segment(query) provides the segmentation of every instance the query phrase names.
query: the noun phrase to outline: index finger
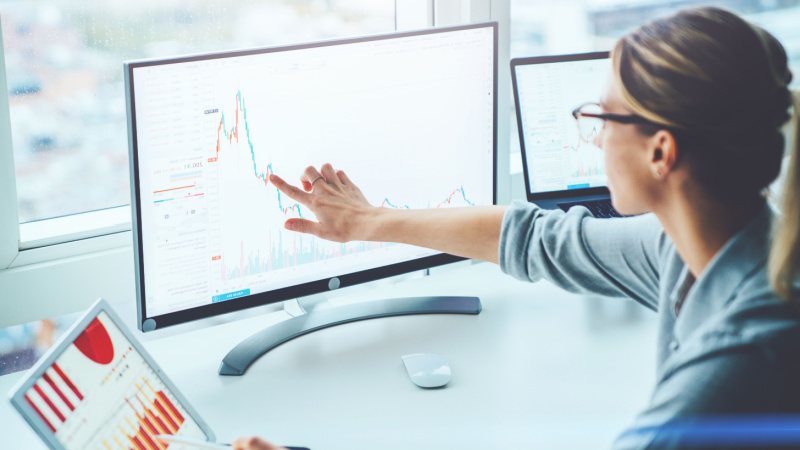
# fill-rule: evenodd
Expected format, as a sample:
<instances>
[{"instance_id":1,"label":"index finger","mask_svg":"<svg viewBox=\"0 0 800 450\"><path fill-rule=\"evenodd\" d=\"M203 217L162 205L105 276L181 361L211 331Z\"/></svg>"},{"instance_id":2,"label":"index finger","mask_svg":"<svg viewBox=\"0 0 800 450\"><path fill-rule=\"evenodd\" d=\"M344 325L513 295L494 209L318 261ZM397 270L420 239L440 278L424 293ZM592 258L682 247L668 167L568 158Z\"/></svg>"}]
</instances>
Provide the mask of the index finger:
<instances>
[{"instance_id":1,"label":"index finger","mask_svg":"<svg viewBox=\"0 0 800 450\"><path fill-rule=\"evenodd\" d=\"M311 195L296 187L286 182L276 175L272 173L269 177L269 181L281 192L307 207L311 200Z\"/></svg>"}]
</instances>

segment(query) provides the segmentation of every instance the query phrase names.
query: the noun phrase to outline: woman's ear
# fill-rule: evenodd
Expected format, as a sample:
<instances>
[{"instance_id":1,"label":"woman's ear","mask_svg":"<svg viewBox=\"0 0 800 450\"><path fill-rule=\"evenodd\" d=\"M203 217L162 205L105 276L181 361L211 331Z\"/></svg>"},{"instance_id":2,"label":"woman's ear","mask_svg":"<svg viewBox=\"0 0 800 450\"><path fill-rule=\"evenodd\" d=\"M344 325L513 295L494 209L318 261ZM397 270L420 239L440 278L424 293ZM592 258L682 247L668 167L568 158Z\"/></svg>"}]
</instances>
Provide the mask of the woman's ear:
<instances>
[{"instance_id":1,"label":"woman's ear","mask_svg":"<svg viewBox=\"0 0 800 450\"><path fill-rule=\"evenodd\" d=\"M677 160L679 150L674 136L669 130L659 130L651 137L650 156L650 163L653 176L657 179L664 179L673 171Z\"/></svg>"}]
</instances>

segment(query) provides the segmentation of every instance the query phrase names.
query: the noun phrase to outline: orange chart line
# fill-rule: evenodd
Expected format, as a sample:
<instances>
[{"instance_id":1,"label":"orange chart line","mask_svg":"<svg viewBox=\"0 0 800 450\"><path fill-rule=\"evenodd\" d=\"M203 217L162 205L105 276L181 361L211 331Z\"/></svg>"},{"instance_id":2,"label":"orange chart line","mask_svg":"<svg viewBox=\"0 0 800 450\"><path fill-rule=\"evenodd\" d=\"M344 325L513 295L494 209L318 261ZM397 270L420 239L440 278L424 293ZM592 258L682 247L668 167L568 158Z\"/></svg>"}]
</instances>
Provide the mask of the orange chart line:
<instances>
[{"instance_id":1,"label":"orange chart line","mask_svg":"<svg viewBox=\"0 0 800 450\"><path fill-rule=\"evenodd\" d=\"M165 429L164 430L165 434L173 434L177 432L177 428L173 429L168 420L164 425L159 424L159 428ZM138 384L134 383L135 386L145 398L152 407L154 411L158 411L158 409L151 399L149 399L141 388ZM166 429L163 428L169 427Z\"/></svg>"},{"instance_id":2,"label":"orange chart line","mask_svg":"<svg viewBox=\"0 0 800 450\"><path fill-rule=\"evenodd\" d=\"M178 424L178 428L182 424L182 420L175 416L174 411L173 412L169 405L163 404L164 408L167 412L169 416L173 419L176 424ZM142 379L146 384L151 391L152 391L156 398L158 398L158 394L156 392L146 379L143 376ZM164 403L163 401L160 403Z\"/></svg>"},{"instance_id":3,"label":"orange chart line","mask_svg":"<svg viewBox=\"0 0 800 450\"><path fill-rule=\"evenodd\" d=\"M157 417L145 407L143 403L142 404L145 411L145 415L149 418L154 425L153 426L161 430L158 434L170 434L170 431L164 423L159 421ZM155 410L155 406L153 405L153 406ZM152 406L152 401L151 404Z\"/></svg>"},{"instance_id":4,"label":"orange chart line","mask_svg":"<svg viewBox=\"0 0 800 450\"><path fill-rule=\"evenodd\" d=\"M137 417L138 421L144 432L153 435L160 434L156 428L157 425L148 425L144 418L134 409L135 413ZM154 441L157 447L155 450L164 450L165 446L161 444L161 442L156 439ZM132 426L132 428L136 428ZM147 412L144 413L147 414Z\"/></svg>"},{"instance_id":5,"label":"orange chart line","mask_svg":"<svg viewBox=\"0 0 800 450\"><path fill-rule=\"evenodd\" d=\"M118 427L121 433L123 433L124 436L128 438L132 445L135 449L140 449L140 448L128 434L123 430L121 426L118 425L117 427Z\"/></svg>"},{"instance_id":6,"label":"orange chart line","mask_svg":"<svg viewBox=\"0 0 800 450\"><path fill-rule=\"evenodd\" d=\"M156 193L165 192L170 191L194 187L194 185L191 185L189 186L178 187L174 188L161 190L155 191L153 192Z\"/></svg>"}]
</instances>

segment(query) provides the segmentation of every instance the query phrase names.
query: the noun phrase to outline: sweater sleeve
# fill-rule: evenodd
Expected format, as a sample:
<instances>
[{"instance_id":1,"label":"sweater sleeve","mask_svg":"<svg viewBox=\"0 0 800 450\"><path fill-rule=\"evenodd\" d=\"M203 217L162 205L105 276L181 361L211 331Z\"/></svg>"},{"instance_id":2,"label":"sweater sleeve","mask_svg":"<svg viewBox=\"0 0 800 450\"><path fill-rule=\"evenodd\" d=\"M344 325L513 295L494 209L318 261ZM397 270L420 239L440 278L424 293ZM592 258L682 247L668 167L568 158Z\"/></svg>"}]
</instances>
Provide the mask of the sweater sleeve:
<instances>
[{"instance_id":1,"label":"sweater sleeve","mask_svg":"<svg viewBox=\"0 0 800 450\"><path fill-rule=\"evenodd\" d=\"M652 309L657 309L659 293L659 249L664 240L663 230L655 216L650 214L633 217L610 219L597 219L584 207L573 207L566 213L559 210L544 210L531 203L515 202L507 210L503 218L499 249L499 262L502 270L518 279L536 281L543 278L570 292L591 293L615 297L629 297Z\"/></svg>"}]
</instances>

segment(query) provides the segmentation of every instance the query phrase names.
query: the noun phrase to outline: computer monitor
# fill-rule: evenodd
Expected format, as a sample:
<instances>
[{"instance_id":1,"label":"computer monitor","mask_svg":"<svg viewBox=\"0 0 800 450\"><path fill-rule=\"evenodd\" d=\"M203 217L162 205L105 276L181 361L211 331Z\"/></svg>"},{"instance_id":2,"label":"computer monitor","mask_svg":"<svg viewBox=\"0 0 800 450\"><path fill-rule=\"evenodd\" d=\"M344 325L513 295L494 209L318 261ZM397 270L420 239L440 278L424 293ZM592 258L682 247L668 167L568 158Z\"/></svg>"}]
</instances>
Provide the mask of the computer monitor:
<instances>
[{"instance_id":1,"label":"computer monitor","mask_svg":"<svg viewBox=\"0 0 800 450\"><path fill-rule=\"evenodd\" d=\"M272 172L290 181L307 167L329 162L348 173L374 206L404 209L488 205L496 203L497 23L487 23L278 47L244 50L124 63L128 113L134 246L139 329L146 331L242 309L290 299L453 262L460 258L427 249L398 244L361 242L335 243L283 229L287 217L314 218L310 210L286 197L266 181ZM406 312L448 312L461 306L409 307ZM356 314L353 319L386 315L374 312Z\"/></svg>"},{"instance_id":2,"label":"computer monitor","mask_svg":"<svg viewBox=\"0 0 800 450\"><path fill-rule=\"evenodd\" d=\"M604 86L611 70L609 51L578 54L545 56L513 59L511 65L524 174L528 200L538 202L555 198L586 196L602 194L608 197L607 182L604 168L603 153L591 143L580 141L572 111L584 103L600 101Z\"/></svg>"}]
</instances>

